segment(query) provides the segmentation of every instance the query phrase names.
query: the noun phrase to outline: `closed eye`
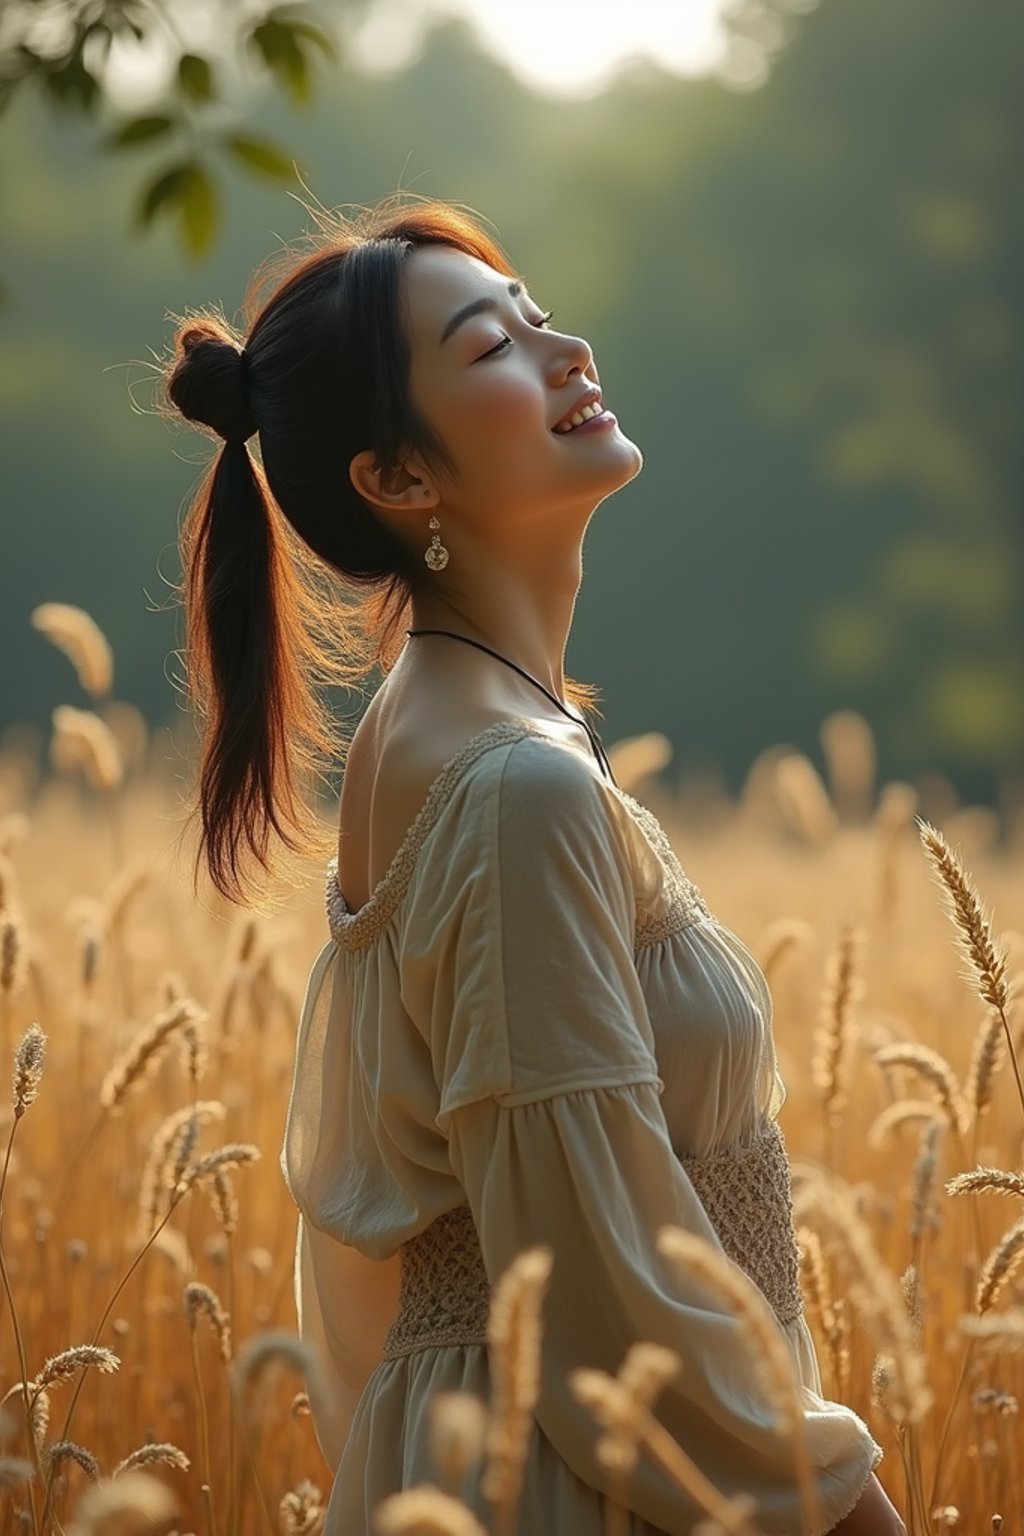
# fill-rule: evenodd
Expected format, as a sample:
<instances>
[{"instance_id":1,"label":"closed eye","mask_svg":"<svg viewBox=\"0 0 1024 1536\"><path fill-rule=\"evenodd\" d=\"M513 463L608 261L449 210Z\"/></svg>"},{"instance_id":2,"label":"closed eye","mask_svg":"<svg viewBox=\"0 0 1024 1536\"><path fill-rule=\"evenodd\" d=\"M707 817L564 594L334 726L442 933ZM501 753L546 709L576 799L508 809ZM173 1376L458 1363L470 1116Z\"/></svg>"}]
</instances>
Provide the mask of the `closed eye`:
<instances>
[{"instance_id":1,"label":"closed eye","mask_svg":"<svg viewBox=\"0 0 1024 1536\"><path fill-rule=\"evenodd\" d=\"M479 361L503 351L511 344L511 338L507 335L477 359ZM530 322L536 329L545 328L550 322L553 317L554 311L550 310L541 316L539 320Z\"/></svg>"}]
</instances>

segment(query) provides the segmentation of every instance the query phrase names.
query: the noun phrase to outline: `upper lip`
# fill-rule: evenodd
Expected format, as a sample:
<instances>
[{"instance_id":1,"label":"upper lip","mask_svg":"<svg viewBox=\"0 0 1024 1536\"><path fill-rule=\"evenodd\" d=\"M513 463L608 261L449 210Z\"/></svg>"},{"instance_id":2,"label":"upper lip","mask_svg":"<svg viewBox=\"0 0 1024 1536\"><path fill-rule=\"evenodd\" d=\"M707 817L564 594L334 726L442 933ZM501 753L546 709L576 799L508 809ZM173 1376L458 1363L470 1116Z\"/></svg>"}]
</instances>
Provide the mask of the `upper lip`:
<instances>
[{"instance_id":1,"label":"upper lip","mask_svg":"<svg viewBox=\"0 0 1024 1536\"><path fill-rule=\"evenodd\" d=\"M573 405L553 425L551 430L555 431L570 421L573 416L588 406L596 403L600 405L602 398L601 391L597 386L592 386L581 395Z\"/></svg>"}]
</instances>

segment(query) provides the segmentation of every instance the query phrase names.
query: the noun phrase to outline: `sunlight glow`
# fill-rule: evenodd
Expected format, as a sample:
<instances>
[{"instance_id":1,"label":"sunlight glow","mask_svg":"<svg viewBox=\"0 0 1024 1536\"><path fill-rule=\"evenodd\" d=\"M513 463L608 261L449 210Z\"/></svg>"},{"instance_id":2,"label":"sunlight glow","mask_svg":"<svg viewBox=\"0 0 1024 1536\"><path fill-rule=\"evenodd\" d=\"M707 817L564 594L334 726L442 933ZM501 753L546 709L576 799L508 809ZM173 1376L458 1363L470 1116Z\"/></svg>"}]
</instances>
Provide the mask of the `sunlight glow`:
<instances>
[{"instance_id":1,"label":"sunlight glow","mask_svg":"<svg viewBox=\"0 0 1024 1536\"><path fill-rule=\"evenodd\" d=\"M416 56L432 18L459 15L471 23L482 44L534 89L565 96L589 96L602 89L629 60L646 59L677 75L696 77L719 71L727 55L728 36L721 20L730 0L578 0L378 0L350 45L360 66L374 73L389 73L402 69Z\"/></svg>"}]
</instances>

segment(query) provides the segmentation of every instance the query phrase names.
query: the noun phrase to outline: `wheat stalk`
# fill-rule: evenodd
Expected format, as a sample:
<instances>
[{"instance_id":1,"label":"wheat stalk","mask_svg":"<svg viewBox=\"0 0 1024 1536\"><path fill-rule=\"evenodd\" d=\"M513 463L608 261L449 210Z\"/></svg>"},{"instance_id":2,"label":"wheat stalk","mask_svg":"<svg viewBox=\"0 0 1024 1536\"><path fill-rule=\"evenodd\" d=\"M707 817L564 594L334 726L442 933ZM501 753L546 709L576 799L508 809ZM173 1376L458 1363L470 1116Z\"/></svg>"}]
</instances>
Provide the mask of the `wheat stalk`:
<instances>
[{"instance_id":1,"label":"wheat stalk","mask_svg":"<svg viewBox=\"0 0 1024 1536\"><path fill-rule=\"evenodd\" d=\"M480 1398L468 1391L436 1392L428 1403L430 1452L442 1486L452 1493L456 1493L469 1471L483 1456L486 1439L487 1410Z\"/></svg>"},{"instance_id":2,"label":"wheat stalk","mask_svg":"<svg viewBox=\"0 0 1024 1536\"><path fill-rule=\"evenodd\" d=\"M1013 1195L1024 1198L1024 1173L988 1167L980 1167L957 1175L946 1182L946 1190L951 1196L970 1192L989 1191L1004 1195Z\"/></svg>"},{"instance_id":3,"label":"wheat stalk","mask_svg":"<svg viewBox=\"0 0 1024 1536\"><path fill-rule=\"evenodd\" d=\"M60 1440L52 1443L46 1448L42 1460L44 1471L48 1472L51 1468L56 1468L63 1460L72 1459L81 1467L90 1481L98 1481L101 1475L99 1464L93 1454L83 1447L70 1440Z\"/></svg>"},{"instance_id":4,"label":"wheat stalk","mask_svg":"<svg viewBox=\"0 0 1024 1536\"><path fill-rule=\"evenodd\" d=\"M938 830L918 817L919 831L926 851L947 898L947 907L958 935L957 946L968 960L975 977L980 997L999 1013L1013 1066L1021 1107L1024 1112L1024 1089L1007 1018L1010 1001L1006 953L994 940L990 923L973 880Z\"/></svg>"},{"instance_id":5,"label":"wheat stalk","mask_svg":"<svg viewBox=\"0 0 1024 1536\"><path fill-rule=\"evenodd\" d=\"M107 1072L101 1084L100 1103L111 1115L121 1114L126 1094L143 1083L152 1074L169 1042L185 1025L206 1016L192 1001L186 999L175 1003L158 1014L152 1022L137 1032L126 1049Z\"/></svg>"},{"instance_id":6,"label":"wheat stalk","mask_svg":"<svg viewBox=\"0 0 1024 1536\"><path fill-rule=\"evenodd\" d=\"M498 1536L512 1536L532 1424L532 1412L540 1387L541 1308L554 1260L552 1248L538 1245L518 1253L499 1278L491 1298L487 1334L492 1380L492 1396L485 1440L487 1459L480 1490L494 1509Z\"/></svg>"},{"instance_id":7,"label":"wheat stalk","mask_svg":"<svg viewBox=\"0 0 1024 1536\"><path fill-rule=\"evenodd\" d=\"M900 1066L909 1068L916 1072L935 1089L942 1108L951 1125L958 1135L962 1135L966 1128L967 1118L961 1086L954 1070L941 1054L929 1046L913 1042L885 1045L873 1051L873 1058L880 1066Z\"/></svg>"},{"instance_id":8,"label":"wheat stalk","mask_svg":"<svg viewBox=\"0 0 1024 1536\"><path fill-rule=\"evenodd\" d=\"M1024 1350L1024 1307L1020 1306L997 1314L985 1315L964 1314L959 1318L957 1326L961 1332L980 1339L1002 1351L1012 1352Z\"/></svg>"},{"instance_id":9,"label":"wheat stalk","mask_svg":"<svg viewBox=\"0 0 1024 1536\"><path fill-rule=\"evenodd\" d=\"M189 1457L179 1447L167 1442L152 1442L140 1446L116 1465L111 1475L115 1479L129 1471L149 1465L163 1464L172 1466L182 1470L187 1470L191 1464Z\"/></svg>"},{"instance_id":10,"label":"wheat stalk","mask_svg":"<svg viewBox=\"0 0 1024 1536\"><path fill-rule=\"evenodd\" d=\"M810 1210L835 1238L840 1261L846 1271L851 1299L875 1340L880 1351L893 1357L895 1377L891 1397L894 1414L901 1423L918 1424L930 1407L934 1398L926 1379L925 1361L917 1346L898 1283L879 1256L866 1224L857 1212L850 1191L836 1179L820 1176L803 1182L794 1197L794 1209L802 1216Z\"/></svg>"},{"instance_id":11,"label":"wheat stalk","mask_svg":"<svg viewBox=\"0 0 1024 1536\"><path fill-rule=\"evenodd\" d=\"M372 1515L374 1536L488 1536L486 1529L465 1505L432 1484L424 1484L387 1496L375 1506Z\"/></svg>"},{"instance_id":12,"label":"wheat stalk","mask_svg":"<svg viewBox=\"0 0 1024 1536\"><path fill-rule=\"evenodd\" d=\"M731 1309L749 1341L765 1395L778 1415L779 1428L791 1439L800 1490L802 1513L808 1529L817 1529L821 1522L821 1507L807 1443L804 1411L793 1363L777 1318L760 1290L736 1264L704 1238L670 1224L659 1229L656 1240L659 1251L673 1261L683 1278L695 1273Z\"/></svg>"},{"instance_id":13,"label":"wheat stalk","mask_svg":"<svg viewBox=\"0 0 1024 1536\"><path fill-rule=\"evenodd\" d=\"M46 602L35 607L30 615L31 623L68 657L75 669L82 687L95 698L110 693L113 680L113 654L109 642L96 622L82 607L58 602Z\"/></svg>"},{"instance_id":14,"label":"wheat stalk","mask_svg":"<svg viewBox=\"0 0 1024 1536\"><path fill-rule=\"evenodd\" d=\"M105 722L93 712L59 704L52 712L54 735L51 742L50 758L54 767L65 770L82 769L92 787L102 792L110 792L120 788L124 777L124 768L117 740Z\"/></svg>"},{"instance_id":15,"label":"wheat stalk","mask_svg":"<svg viewBox=\"0 0 1024 1536\"><path fill-rule=\"evenodd\" d=\"M842 1312L834 1300L824 1253L818 1234L810 1227L802 1226L797 1229L797 1237L802 1285L811 1314L817 1316L829 1351L832 1374L837 1395L842 1396L846 1389L849 1373L850 1361Z\"/></svg>"},{"instance_id":16,"label":"wheat stalk","mask_svg":"<svg viewBox=\"0 0 1024 1536\"><path fill-rule=\"evenodd\" d=\"M979 1315L987 1311L1024 1258L1024 1216L1006 1232L984 1262L978 1281L975 1303Z\"/></svg>"},{"instance_id":17,"label":"wheat stalk","mask_svg":"<svg viewBox=\"0 0 1024 1536\"><path fill-rule=\"evenodd\" d=\"M184 1295L185 1308L190 1328L195 1330L199 1313L203 1312L207 1315L216 1334L222 1359L226 1364L230 1364L232 1357L230 1322L215 1292L208 1285L191 1281L185 1288Z\"/></svg>"},{"instance_id":18,"label":"wheat stalk","mask_svg":"<svg viewBox=\"0 0 1024 1536\"><path fill-rule=\"evenodd\" d=\"M280 1501L278 1519L280 1536L317 1536L322 1531L326 1514L320 1489L310 1479L303 1479L296 1488L285 1493Z\"/></svg>"},{"instance_id":19,"label":"wheat stalk","mask_svg":"<svg viewBox=\"0 0 1024 1536\"><path fill-rule=\"evenodd\" d=\"M108 1536L112 1530L145 1529L149 1526L168 1521L178 1511L178 1502L166 1484L136 1469L115 1479L102 1479L90 1485L76 1505L73 1522L67 1536Z\"/></svg>"},{"instance_id":20,"label":"wheat stalk","mask_svg":"<svg viewBox=\"0 0 1024 1536\"><path fill-rule=\"evenodd\" d=\"M848 923L842 928L836 948L826 961L826 976L818 1027L815 1032L811 1068L813 1081L821 1095L825 1123L826 1155L829 1164L834 1163L834 1141L841 1110L846 1105L846 1083L851 1035L851 1013L854 1003L862 996L863 988L859 975L860 954L864 941L864 931Z\"/></svg>"},{"instance_id":21,"label":"wheat stalk","mask_svg":"<svg viewBox=\"0 0 1024 1536\"><path fill-rule=\"evenodd\" d=\"M594 1368L574 1368L568 1375L569 1386L574 1396L588 1407L617 1445L633 1437L643 1444L654 1461L680 1489L721 1524L725 1530L738 1536L760 1536L758 1528L750 1523L750 1503L729 1500L702 1472L644 1404L615 1377Z\"/></svg>"},{"instance_id":22,"label":"wheat stalk","mask_svg":"<svg viewBox=\"0 0 1024 1536\"><path fill-rule=\"evenodd\" d=\"M936 1119L939 1109L934 1100L925 1100L902 1098L886 1106L875 1118L868 1130L866 1143L875 1150L882 1150L889 1144L893 1131L908 1122L921 1120L930 1121Z\"/></svg>"},{"instance_id":23,"label":"wheat stalk","mask_svg":"<svg viewBox=\"0 0 1024 1536\"><path fill-rule=\"evenodd\" d=\"M36 1469L31 1461L21 1457L0 1455L0 1493L16 1488L31 1480L36 1474Z\"/></svg>"}]
</instances>

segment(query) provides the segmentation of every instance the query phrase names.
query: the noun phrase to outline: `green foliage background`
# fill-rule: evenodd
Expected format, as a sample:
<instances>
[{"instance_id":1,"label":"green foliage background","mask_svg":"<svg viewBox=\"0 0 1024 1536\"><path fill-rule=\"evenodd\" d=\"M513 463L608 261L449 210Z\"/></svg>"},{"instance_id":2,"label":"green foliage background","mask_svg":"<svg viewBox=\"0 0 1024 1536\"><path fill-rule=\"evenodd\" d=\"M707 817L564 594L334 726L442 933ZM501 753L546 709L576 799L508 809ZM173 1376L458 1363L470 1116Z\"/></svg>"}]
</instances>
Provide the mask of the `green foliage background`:
<instances>
[{"instance_id":1,"label":"green foliage background","mask_svg":"<svg viewBox=\"0 0 1024 1536\"><path fill-rule=\"evenodd\" d=\"M763 89L745 94L636 69L600 97L573 103L532 95L453 23L436 27L416 64L391 78L368 80L344 65L322 78L313 110L298 112L268 91L253 101L249 121L294 152L322 204L372 201L398 186L470 203L491 218L538 301L593 342L607 399L647 455L643 476L600 508L591 527L567 669L602 685L605 740L657 728L673 739L678 770L712 767L737 789L753 755L785 740L819 760L818 725L831 709L859 708L876 728L884 776L946 772L965 799L992 799L1024 770L1024 511L1022 505L1020 62L1024 13L997 0L826 0L801 22ZM234 316L251 270L268 251L308 230L305 209L280 186L213 173L222 194L217 244L205 265L187 262L168 224L133 238L129 218L147 156L160 169L158 145L100 157L94 128L53 118L24 91L0 124L0 266L8 297L0 316L0 460L3 466L0 639L5 665L0 727L27 720L47 730L51 705L70 696L67 665L28 624L32 606L50 598L85 605L107 631L120 664L114 690L159 723L180 716L176 530L208 445L150 414L146 363L169 342L171 313L216 301Z\"/></svg>"}]
</instances>

